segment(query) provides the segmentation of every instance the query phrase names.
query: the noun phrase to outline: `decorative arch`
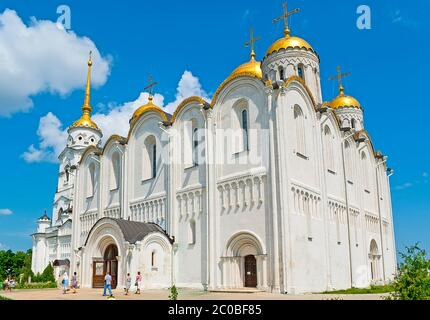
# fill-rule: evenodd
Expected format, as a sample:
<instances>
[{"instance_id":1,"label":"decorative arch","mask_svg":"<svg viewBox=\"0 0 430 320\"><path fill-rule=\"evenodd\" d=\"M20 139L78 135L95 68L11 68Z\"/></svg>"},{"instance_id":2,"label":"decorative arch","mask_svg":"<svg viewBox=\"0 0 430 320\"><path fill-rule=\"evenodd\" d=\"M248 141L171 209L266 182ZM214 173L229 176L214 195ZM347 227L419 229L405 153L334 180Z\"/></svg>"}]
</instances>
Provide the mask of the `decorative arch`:
<instances>
[{"instance_id":1,"label":"decorative arch","mask_svg":"<svg viewBox=\"0 0 430 320\"><path fill-rule=\"evenodd\" d=\"M264 82L260 79L253 76L241 75L232 78L227 81L227 83L219 87L216 94L214 96L211 103L213 109L217 109L216 106L224 104L224 99L230 95L230 93L236 90L241 87L252 87L256 91L260 91L264 94ZM244 81L239 81L240 78Z\"/></svg>"},{"instance_id":2,"label":"decorative arch","mask_svg":"<svg viewBox=\"0 0 430 320\"><path fill-rule=\"evenodd\" d=\"M194 96L192 96L182 101L179 105L175 110L170 121L173 124L180 115L183 109L187 107L189 105L194 103L200 105L209 105L209 103L205 101L202 97Z\"/></svg>"},{"instance_id":3,"label":"decorative arch","mask_svg":"<svg viewBox=\"0 0 430 320\"><path fill-rule=\"evenodd\" d=\"M258 236L253 233L249 231L243 231L237 233L231 237L227 243L225 255L228 257L238 257L242 256L243 257L249 255L261 255L265 254L265 249L261 241Z\"/></svg>"},{"instance_id":4,"label":"decorative arch","mask_svg":"<svg viewBox=\"0 0 430 320\"><path fill-rule=\"evenodd\" d=\"M220 97L225 94L223 91L225 87L226 87L231 83L240 78L247 78L252 80L256 79L257 81L263 85L264 85L264 83L261 78L257 77L254 73L248 72L250 73L243 73L230 77L223 82L218 88L213 97L211 103L212 109L217 104Z\"/></svg>"}]
</instances>

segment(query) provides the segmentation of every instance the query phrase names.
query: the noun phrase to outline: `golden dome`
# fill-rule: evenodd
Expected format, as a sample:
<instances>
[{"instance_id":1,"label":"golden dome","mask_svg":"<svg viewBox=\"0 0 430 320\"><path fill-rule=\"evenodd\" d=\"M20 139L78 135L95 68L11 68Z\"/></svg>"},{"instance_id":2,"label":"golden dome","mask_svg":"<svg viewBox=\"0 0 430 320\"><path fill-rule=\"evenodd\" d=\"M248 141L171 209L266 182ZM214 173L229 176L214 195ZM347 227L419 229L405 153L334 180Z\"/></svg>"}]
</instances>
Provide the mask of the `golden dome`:
<instances>
[{"instance_id":1,"label":"golden dome","mask_svg":"<svg viewBox=\"0 0 430 320\"><path fill-rule=\"evenodd\" d=\"M285 30L285 36L274 43L271 46L268 50L266 54L266 57L273 53L278 51L282 49L294 48L305 49L311 51L315 53L314 49L311 46L308 42L303 39L298 37L294 37L290 36L290 32L287 28L287 30Z\"/></svg>"},{"instance_id":2,"label":"golden dome","mask_svg":"<svg viewBox=\"0 0 430 320\"><path fill-rule=\"evenodd\" d=\"M138 108L134 113L131 119L131 121L135 121L137 119L144 113L151 110L159 113L165 121L167 120L166 116L163 110L159 107L153 103L153 96L151 95L149 95L148 99L148 103Z\"/></svg>"},{"instance_id":3,"label":"golden dome","mask_svg":"<svg viewBox=\"0 0 430 320\"><path fill-rule=\"evenodd\" d=\"M329 106L333 109L337 109L345 107L352 107L356 108L361 109L361 105L360 104L354 97L350 96L344 95L344 90L342 86L340 88L340 93L333 101L329 103Z\"/></svg>"},{"instance_id":4,"label":"golden dome","mask_svg":"<svg viewBox=\"0 0 430 320\"><path fill-rule=\"evenodd\" d=\"M71 127L82 127L91 128L97 130L97 131L101 131L98 127L92 120L89 113L83 113L83 114L80 119L73 123Z\"/></svg>"},{"instance_id":5,"label":"golden dome","mask_svg":"<svg viewBox=\"0 0 430 320\"><path fill-rule=\"evenodd\" d=\"M251 60L248 62L241 65L233 71L233 73L229 76L228 80L229 80L238 76L245 75L249 75L261 79L263 78L263 73L261 67L261 62L255 60L255 56L253 53L251 56Z\"/></svg>"}]
</instances>

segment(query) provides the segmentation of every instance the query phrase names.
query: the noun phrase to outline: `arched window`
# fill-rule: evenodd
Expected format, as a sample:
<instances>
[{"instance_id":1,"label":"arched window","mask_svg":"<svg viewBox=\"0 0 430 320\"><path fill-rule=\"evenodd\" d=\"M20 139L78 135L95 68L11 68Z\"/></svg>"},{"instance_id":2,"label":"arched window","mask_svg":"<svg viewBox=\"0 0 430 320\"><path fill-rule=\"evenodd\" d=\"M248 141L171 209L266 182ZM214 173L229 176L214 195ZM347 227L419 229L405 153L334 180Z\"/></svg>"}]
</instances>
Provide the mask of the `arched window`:
<instances>
[{"instance_id":1,"label":"arched window","mask_svg":"<svg viewBox=\"0 0 430 320\"><path fill-rule=\"evenodd\" d=\"M230 136L231 140L231 150L233 154L238 154L244 151L248 151L250 146L249 145L249 115L248 102L244 99L240 99L233 107L231 113L231 132Z\"/></svg>"},{"instance_id":2,"label":"arched window","mask_svg":"<svg viewBox=\"0 0 430 320\"><path fill-rule=\"evenodd\" d=\"M148 180L156 177L157 169L157 155L156 140L154 136L150 136L148 137L147 137L144 144L143 157L143 180Z\"/></svg>"},{"instance_id":3,"label":"arched window","mask_svg":"<svg viewBox=\"0 0 430 320\"><path fill-rule=\"evenodd\" d=\"M330 126L325 126L324 131L324 137L325 143L324 147L325 147L324 153L326 162L327 169L332 170L330 171L335 171L334 155L333 140L333 136L329 127Z\"/></svg>"},{"instance_id":4,"label":"arched window","mask_svg":"<svg viewBox=\"0 0 430 320\"><path fill-rule=\"evenodd\" d=\"M364 170L364 186L366 190L369 190L370 186L370 174L369 165L367 160L367 156L365 152L364 151L361 153L362 167Z\"/></svg>"},{"instance_id":5,"label":"arched window","mask_svg":"<svg viewBox=\"0 0 430 320\"><path fill-rule=\"evenodd\" d=\"M249 132L248 117L248 113L247 109L243 109L241 113L241 126L243 133L243 146L245 151L248 151L249 149Z\"/></svg>"},{"instance_id":6,"label":"arched window","mask_svg":"<svg viewBox=\"0 0 430 320\"><path fill-rule=\"evenodd\" d=\"M184 138L183 139L183 161L185 168L193 167L199 164L199 150L200 142L199 129L197 125L197 119L191 119L193 120L188 120L184 122L183 131Z\"/></svg>"},{"instance_id":7,"label":"arched window","mask_svg":"<svg viewBox=\"0 0 430 320\"><path fill-rule=\"evenodd\" d=\"M297 70L298 76L303 80L305 80L304 71L304 67L301 63L299 66L298 64Z\"/></svg>"},{"instance_id":8,"label":"arched window","mask_svg":"<svg viewBox=\"0 0 430 320\"><path fill-rule=\"evenodd\" d=\"M354 164L353 151L351 146L349 142L347 141L345 141L344 146L345 161L346 173L346 179L352 182L354 179Z\"/></svg>"},{"instance_id":9,"label":"arched window","mask_svg":"<svg viewBox=\"0 0 430 320\"><path fill-rule=\"evenodd\" d=\"M110 179L110 190L117 190L120 186L120 171L121 167L120 162L120 156L118 152L116 152L112 154L111 162Z\"/></svg>"},{"instance_id":10,"label":"arched window","mask_svg":"<svg viewBox=\"0 0 430 320\"><path fill-rule=\"evenodd\" d=\"M296 153L297 153L302 156L306 156L306 146L305 125L305 120L303 112L301 108L297 105L294 108L294 117L296 129Z\"/></svg>"},{"instance_id":11,"label":"arched window","mask_svg":"<svg viewBox=\"0 0 430 320\"><path fill-rule=\"evenodd\" d=\"M157 266L157 253L154 249L151 253L151 266L152 268L156 268Z\"/></svg>"},{"instance_id":12,"label":"arched window","mask_svg":"<svg viewBox=\"0 0 430 320\"><path fill-rule=\"evenodd\" d=\"M351 128L355 129L356 127L356 121L353 117L353 119L351 119Z\"/></svg>"},{"instance_id":13,"label":"arched window","mask_svg":"<svg viewBox=\"0 0 430 320\"><path fill-rule=\"evenodd\" d=\"M192 245L196 243L196 225L195 220L191 219L189 223L188 236L188 244Z\"/></svg>"},{"instance_id":14,"label":"arched window","mask_svg":"<svg viewBox=\"0 0 430 320\"><path fill-rule=\"evenodd\" d=\"M280 80L285 80L285 72L283 67L281 66L277 69L279 70L279 74Z\"/></svg>"},{"instance_id":15,"label":"arched window","mask_svg":"<svg viewBox=\"0 0 430 320\"><path fill-rule=\"evenodd\" d=\"M90 198L94 196L95 190L95 170L96 172L95 164L93 163L91 163L88 168L87 175L87 198Z\"/></svg>"},{"instance_id":16,"label":"arched window","mask_svg":"<svg viewBox=\"0 0 430 320\"><path fill-rule=\"evenodd\" d=\"M199 163L199 158L198 160L199 152L199 141L198 132L198 128L194 127L193 129L193 133L192 137L193 141L193 148L192 152L193 156L193 163L194 165L198 165Z\"/></svg>"}]
</instances>

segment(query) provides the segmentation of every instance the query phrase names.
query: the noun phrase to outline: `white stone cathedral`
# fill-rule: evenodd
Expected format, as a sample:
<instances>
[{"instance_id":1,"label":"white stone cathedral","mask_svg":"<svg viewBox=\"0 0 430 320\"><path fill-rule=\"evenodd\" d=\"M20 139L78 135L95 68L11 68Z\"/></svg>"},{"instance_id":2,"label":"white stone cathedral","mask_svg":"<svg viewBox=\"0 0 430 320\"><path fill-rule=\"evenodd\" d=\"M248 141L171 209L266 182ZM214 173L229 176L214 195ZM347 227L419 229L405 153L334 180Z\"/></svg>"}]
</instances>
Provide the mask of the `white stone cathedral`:
<instances>
[{"instance_id":1,"label":"white stone cathedral","mask_svg":"<svg viewBox=\"0 0 430 320\"><path fill-rule=\"evenodd\" d=\"M396 269L396 259L387 158L375 150L364 124L363 108L355 98L345 95L339 71L340 93L331 102L323 102L320 80L320 59L315 50L303 39L291 36L286 23L285 35L270 47L261 62L256 61L253 49L250 61L240 66L220 85L210 103L199 97L191 97L182 102L172 116L155 105L151 94L148 103L134 111L127 137L113 135L101 146L102 132L91 119L90 92L91 58L88 64L88 79L82 117L70 127L67 145L59 157L60 163L59 181L51 220L46 214L38 220L37 232L33 236L33 272L40 272L51 262L60 271L77 272L82 287L101 287L105 272L112 272L115 286L124 287L127 272L134 276L139 270L143 275L145 288L160 288L172 285L215 290L249 288L271 292L292 293L317 292L386 283L392 279Z\"/></svg>"}]
</instances>

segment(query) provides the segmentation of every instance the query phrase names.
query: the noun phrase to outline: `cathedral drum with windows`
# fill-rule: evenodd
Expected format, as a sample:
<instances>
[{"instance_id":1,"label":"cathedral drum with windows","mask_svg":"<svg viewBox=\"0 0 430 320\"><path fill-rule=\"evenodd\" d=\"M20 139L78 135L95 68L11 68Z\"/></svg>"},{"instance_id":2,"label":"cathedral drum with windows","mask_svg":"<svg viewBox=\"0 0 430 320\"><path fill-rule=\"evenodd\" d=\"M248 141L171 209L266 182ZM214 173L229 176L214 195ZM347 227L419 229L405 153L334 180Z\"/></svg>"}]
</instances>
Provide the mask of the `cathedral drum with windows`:
<instances>
[{"instance_id":1,"label":"cathedral drum with windows","mask_svg":"<svg viewBox=\"0 0 430 320\"><path fill-rule=\"evenodd\" d=\"M148 102L133 113L127 138L114 135L101 144L102 132L91 119L90 94L91 59L88 65L88 81L82 117L69 128L69 142L60 157L60 184L55 198L53 222L46 215L39 219L39 230L34 235L33 271L40 272L49 263L60 262L77 272L83 287L100 287L107 272L112 273L114 287L124 287L127 274L142 273L145 288L165 288L171 286L224 290L251 288L272 292L292 293L315 292L388 283L397 271L389 180L390 171L381 152L376 152L364 125L363 110L356 98L345 95L340 69L335 79L339 80L339 95L329 102L323 102L320 79L320 57L307 41L291 35L287 22L291 13L284 9L285 35L270 47L261 62L256 60L253 34L249 43L252 47L250 60L239 66L220 86L209 103L200 97L189 97L178 106L172 116L153 102L151 82ZM50 243L59 248L67 240L62 253L50 248Z\"/></svg>"}]
</instances>

